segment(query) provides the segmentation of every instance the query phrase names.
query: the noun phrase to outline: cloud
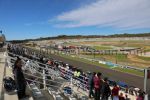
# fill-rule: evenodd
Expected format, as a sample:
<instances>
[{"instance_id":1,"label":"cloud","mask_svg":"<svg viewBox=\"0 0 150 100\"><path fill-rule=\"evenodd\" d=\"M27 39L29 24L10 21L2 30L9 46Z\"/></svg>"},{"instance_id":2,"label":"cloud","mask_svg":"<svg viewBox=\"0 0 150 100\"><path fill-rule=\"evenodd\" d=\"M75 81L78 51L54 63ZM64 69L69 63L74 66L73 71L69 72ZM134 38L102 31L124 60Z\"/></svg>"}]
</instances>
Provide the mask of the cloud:
<instances>
[{"instance_id":1,"label":"cloud","mask_svg":"<svg viewBox=\"0 0 150 100\"><path fill-rule=\"evenodd\" d=\"M60 23L54 26L61 27L66 27L70 28L77 27L89 26L106 27L113 27L119 29L129 29L150 28L150 0L97 0L97 1L89 5L86 5L82 7L78 8L68 12L65 12L57 16L56 19L56 20Z\"/></svg>"},{"instance_id":2,"label":"cloud","mask_svg":"<svg viewBox=\"0 0 150 100\"><path fill-rule=\"evenodd\" d=\"M48 21L40 21L42 22L37 22L27 23L23 24L26 26L39 25L43 25L48 24Z\"/></svg>"}]
</instances>

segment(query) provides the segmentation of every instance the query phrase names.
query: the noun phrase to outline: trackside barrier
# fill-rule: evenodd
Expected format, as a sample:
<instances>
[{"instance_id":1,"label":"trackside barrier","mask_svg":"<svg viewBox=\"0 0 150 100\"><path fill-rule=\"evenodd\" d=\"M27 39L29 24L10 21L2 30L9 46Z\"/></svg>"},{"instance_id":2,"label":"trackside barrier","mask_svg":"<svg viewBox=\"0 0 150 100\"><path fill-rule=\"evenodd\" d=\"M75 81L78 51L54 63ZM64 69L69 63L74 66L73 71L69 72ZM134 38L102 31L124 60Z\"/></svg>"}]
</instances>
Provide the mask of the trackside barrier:
<instances>
[{"instance_id":1,"label":"trackside barrier","mask_svg":"<svg viewBox=\"0 0 150 100\"><path fill-rule=\"evenodd\" d=\"M90 61L97 62L104 64L106 64L112 67L112 68L117 66L118 67L124 68L127 69L131 69L143 72L145 70L143 68L139 68L131 66L128 66L116 64L110 63L112 62L103 61L95 59L88 58L82 57L79 58L85 59Z\"/></svg>"}]
</instances>

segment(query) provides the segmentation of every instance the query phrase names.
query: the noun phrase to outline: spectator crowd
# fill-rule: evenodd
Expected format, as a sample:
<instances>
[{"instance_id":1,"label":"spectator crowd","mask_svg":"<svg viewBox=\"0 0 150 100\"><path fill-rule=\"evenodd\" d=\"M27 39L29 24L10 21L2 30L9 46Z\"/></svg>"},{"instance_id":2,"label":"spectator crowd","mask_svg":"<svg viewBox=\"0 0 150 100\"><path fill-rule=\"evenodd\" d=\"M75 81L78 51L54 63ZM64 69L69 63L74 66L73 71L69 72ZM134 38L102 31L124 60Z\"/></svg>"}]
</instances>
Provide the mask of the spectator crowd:
<instances>
[{"instance_id":1,"label":"spectator crowd","mask_svg":"<svg viewBox=\"0 0 150 100\"><path fill-rule=\"evenodd\" d=\"M36 52L32 50L19 45L17 45L9 44L7 48L8 50L8 52L26 57L32 60L35 60L41 63L49 65L52 69L60 71L60 75L64 78L68 80L70 80L72 77L75 83L78 87L78 89L80 88L84 90L89 92L89 98L94 98L94 100L109 100L110 97L113 100L131 100L129 99L127 94L136 95L137 97L137 99L135 100L144 100L144 93L141 89L133 88L135 87L129 88L129 86L122 87L116 82L111 80L106 77L103 77L102 73L100 72L84 72L80 69L76 67L70 65L60 61L55 60L51 58L48 58L41 54L37 53ZM126 95L119 91L123 89L124 89L126 93Z\"/></svg>"}]
</instances>

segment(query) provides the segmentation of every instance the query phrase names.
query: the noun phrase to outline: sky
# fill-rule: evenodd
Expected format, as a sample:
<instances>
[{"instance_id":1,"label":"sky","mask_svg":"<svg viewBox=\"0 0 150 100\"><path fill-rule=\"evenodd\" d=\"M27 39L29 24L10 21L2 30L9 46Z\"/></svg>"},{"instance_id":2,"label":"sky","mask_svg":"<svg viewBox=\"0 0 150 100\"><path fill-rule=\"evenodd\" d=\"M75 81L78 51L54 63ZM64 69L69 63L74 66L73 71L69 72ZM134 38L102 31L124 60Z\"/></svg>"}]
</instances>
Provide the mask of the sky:
<instances>
[{"instance_id":1,"label":"sky","mask_svg":"<svg viewBox=\"0 0 150 100\"><path fill-rule=\"evenodd\" d=\"M33 38L46 37L50 37L60 35L105 35L125 33L141 33L150 32L150 0L0 0L0 30L2 30L5 35L7 40L28 39Z\"/></svg>"}]
</instances>

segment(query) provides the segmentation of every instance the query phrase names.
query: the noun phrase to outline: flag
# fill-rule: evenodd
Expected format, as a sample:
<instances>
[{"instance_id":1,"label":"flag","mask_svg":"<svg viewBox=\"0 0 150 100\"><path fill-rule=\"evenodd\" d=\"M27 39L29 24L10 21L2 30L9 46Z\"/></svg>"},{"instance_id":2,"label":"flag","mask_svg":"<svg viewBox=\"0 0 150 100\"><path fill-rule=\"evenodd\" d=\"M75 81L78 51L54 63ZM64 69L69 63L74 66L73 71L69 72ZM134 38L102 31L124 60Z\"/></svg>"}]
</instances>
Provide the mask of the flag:
<instances>
[{"instance_id":1,"label":"flag","mask_svg":"<svg viewBox=\"0 0 150 100\"><path fill-rule=\"evenodd\" d=\"M2 30L0 30L0 33L2 33Z\"/></svg>"}]
</instances>

